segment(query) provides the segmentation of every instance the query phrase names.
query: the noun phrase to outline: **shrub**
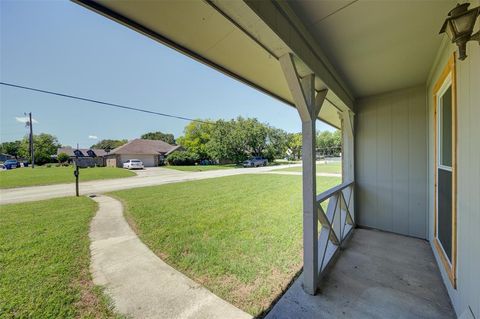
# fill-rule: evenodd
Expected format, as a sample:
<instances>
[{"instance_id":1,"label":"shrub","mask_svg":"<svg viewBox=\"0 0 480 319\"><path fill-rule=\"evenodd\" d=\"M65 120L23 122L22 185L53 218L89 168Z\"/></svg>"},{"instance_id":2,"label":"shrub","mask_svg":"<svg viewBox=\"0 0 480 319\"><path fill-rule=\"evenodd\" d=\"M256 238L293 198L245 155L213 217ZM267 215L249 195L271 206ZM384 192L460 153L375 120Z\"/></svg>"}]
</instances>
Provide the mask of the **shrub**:
<instances>
[{"instance_id":1,"label":"shrub","mask_svg":"<svg viewBox=\"0 0 480 319\"><path fill-rule=\"evenodd\" d=\"M64 163L68 161L70 157L69 156L69 155L63 152L58 154L57 158L60 163Z\"/></svg>"},{"instance_id":2,"label":"shrub","mask_svg":"<svg viewBox=\"0 0 480 319\"><path fill-rule=\"evenodd\" d=\"M170 165L178 166L193 165L199 160L198 155L188 151L179 151L171 154L167 157L167 163Z\"/></svg>"},{"instance_id":3,"label":"shrub","mask_svg":"<svg viewBox=\"0 0 480 319\"><path fill-rule=\"evenodd\" d=\"M46 164L46 166L45 164L46 168L51 168L52 166L52 164Z\"/></svg>"}]
</instances>

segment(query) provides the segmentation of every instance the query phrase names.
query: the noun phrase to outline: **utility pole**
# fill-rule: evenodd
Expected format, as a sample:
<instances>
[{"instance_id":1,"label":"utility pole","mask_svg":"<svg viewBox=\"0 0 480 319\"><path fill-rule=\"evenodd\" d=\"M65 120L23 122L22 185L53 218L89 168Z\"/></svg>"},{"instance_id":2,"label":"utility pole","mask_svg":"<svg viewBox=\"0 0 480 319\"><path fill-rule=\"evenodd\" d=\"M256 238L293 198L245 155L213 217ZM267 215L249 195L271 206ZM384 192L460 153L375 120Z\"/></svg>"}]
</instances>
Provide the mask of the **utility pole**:
<instances>
[{"instance_id":1,"label":"utility pole","mask_svg":"<svg viewBox=\"0 0 480 319\"><path fill-rule=\"evenodd\" d=\"M32 118L32 114L30 111L29 115L29 119L27 125L29 125L29 131L30 129L29 138L29 148L30 152L31 164L32 170L34 167L34 152L33 133L33 125Z\"/></svg>"}]
</instances>

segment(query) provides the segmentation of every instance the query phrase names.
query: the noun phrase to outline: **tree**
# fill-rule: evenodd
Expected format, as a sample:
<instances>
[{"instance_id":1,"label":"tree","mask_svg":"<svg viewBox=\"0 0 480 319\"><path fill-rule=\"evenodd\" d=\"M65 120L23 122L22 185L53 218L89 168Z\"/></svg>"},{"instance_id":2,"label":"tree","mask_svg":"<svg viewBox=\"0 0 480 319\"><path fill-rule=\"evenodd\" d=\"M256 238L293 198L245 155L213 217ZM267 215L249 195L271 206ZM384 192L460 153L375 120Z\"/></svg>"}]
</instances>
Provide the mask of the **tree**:
<instances>
[{"instance_id":1,"label":"tree","mask_svg":"<svg viewBox=\"0 0 480 319\"><path fill-rule=\"evenodd\" d=\"M70 157L69 155L63 152L58 154L57 159L60 163L64 163L68 161Z\"/></svg>"},{"instance_id":2,"label":"tree","mask_svg":"<svg viewBox=\"0 0 480 319\"><path fill-rule=\"evenodd\" d=\"M243 161L253 155L261 156L266 146L266 141L267 131L266 126L255 119L246 119L240 117L228 121L222 120L218 120L215 125L211 133L211 139L207 146L208 151L213 158L221 161L226 160L238 163Z\"/></svg>"},{"instance_id":3,"label":"tree","mask_svg":"<svg viewBox=\"0 0 480 319\"><path fill-rule=\"evenodd\" d=\"M121 140L105 139L104 139L91 146L91 148L94 148L106 150L111 150L118 147L123 145L127 143L129 141L125 139Z\"/></svg>"},{"instance_id":4,"label":"tree","mask_svg":"<svg viewBox=\"0 0 480 319\"><path fill-rule=\"evenodd\" d=\"M150 132L146 133L141 136L141 139L156 140L160 140L172 145L175 145L175 139L173 134L161 133L163 132L158 131L156 132Z\"/></svg>"},{"instance_id":5,"label":"tree","mask_svg":"<svg viewBox=\"0 0 480 319\"><path fill-rule=\"evenodd\" d=\"M286 154L287 144L287 133L283 130L274 128L264 123L259 122L257 119L245 119L239 116L237 119L226 122L224 121L217 121L214 129L209 147L218 159L226 159L236 162L240 162L251 156L262 156L272 160L278 157L282 157Z\"/></svg>"},{"instance_id":6,"label":"tree","mask_svg":"<svg viewBox=\"0 0 480 319\"><path fill-rule=\"evenodd\" d=\"M235 162L239 163L252 156L263 156L271 160L277 157L284 157L287 147L287 133L283 130L274 128L253 118L245 118L239 117L231 120L218 120L214 122L203 123L199 122L191 122L184 128L185 135L178 139L179 144L191 152L197 155L200 160L204 159Z\"/></svg>"},{"instance_id":7,"label":"tree","mask_svg":"<svg viewBox=\"0 0 480 319\"><path fill-rule=\"evenodd\" d=\"M34 152L35 164L43 164L51 162L51 156L56 154L57 150L60 146L56 137L52 135L44 133L33 136ZM30 157L29 138L25 137L20 144L20 149L19 153L21 157L28 158Z\"/></svg>"},{"instance_id":8,"label":"tree","mask_svg":"<svg viewBox=\"0 0 480 319\"><path fill-rule=\"evenodd\" d=\"M177 166L186 165L194 165L199 160L198 156L194 153L187 151L178 151L170 154L167 158L167 163L170 165L179 165Z\"/></svg>"},{"instance_id":9,"label":"tree","mask_svg":"<svg viewBox=\"0 0 480 319\"><path fill-rule=\"evenodd\" d=\"M225 160L236 162L241 162L246 158L245 151L245 145L235 128L235 120L226 121L224 120L219 120L215 122L215 126L211 133L211 139L207 145L208 152L212 157L212 158L220 161Z\"/></svg>"},{"instance_id":10,"label":"tree","mask_svg":"<svg viewBox=\"0 0 480 319\"><path fill-rule=\"evenodd\" d=\"M197 155L200 160L211 160L212 158L207 146L211 139L211 134L213 129L216 123L208 121L201 121L203 122L194 121L190 122L184 129L184 136L178 138L177 141L179 145L180 145L189 151Z\"/></svg>"},{"instance_id":11,"label":"tree","mask_svg":"<svg viewBox=\"0 0 480 319\"><path fill-rule=\"evenodd\" d=\"M316 142L317 148L323 155L335 156L339 156L341 151L341 146L342 140L341 131L337 130L334 132L325 131L321 132L317 132L316 138Z\"/></svg>"},{"instance_id":12,"label":"tree","mask_svg":"<svg viewBox=\"0 0 480 319\"><path fill-rule=\"evenodd\" d=\"M292 133L287 136L287 146L288 148L291 152L293 158L296 159L300 159L301 157L302 143L302 133Z\"/></svg>"},{"instance_id":13,"label":"tree","mask_svg":"<svg viewBox=\"0 0 480 319\"><path fill-rule=\"evenodd\" d=\"M270 127L264 123L260 123L257 119L254 119L238 117L236 121L234 121L236 133L241 140L243 140L245 147L244 151L246 156L263 156L265 151L267 147L267 138L269 133Z\"/></svg>"},{"instance_id":14,"label":"tree","mask_svg":"<svg viewBox=\"0 0 480 319\"><path fill-rule=\"evenodd\" d=\"M20 150L21 142L20 140L15 140L17 141L5 142L0 144L0 153L7 154L14 156L16 158L18 158Z\"/></svg>"},{"instance_id":15,"label":"tree","mask_svg":"<svg viewBox=\"0 0 480 319\"><path fill-rule=\"evenodd\" d=\"M283 158L286 156L288 147L288 133L281 129L270 127L268 127L267 144L266 148L264 152L264 156L272 162L275 158Z\"/></svg>"}]
</instances>

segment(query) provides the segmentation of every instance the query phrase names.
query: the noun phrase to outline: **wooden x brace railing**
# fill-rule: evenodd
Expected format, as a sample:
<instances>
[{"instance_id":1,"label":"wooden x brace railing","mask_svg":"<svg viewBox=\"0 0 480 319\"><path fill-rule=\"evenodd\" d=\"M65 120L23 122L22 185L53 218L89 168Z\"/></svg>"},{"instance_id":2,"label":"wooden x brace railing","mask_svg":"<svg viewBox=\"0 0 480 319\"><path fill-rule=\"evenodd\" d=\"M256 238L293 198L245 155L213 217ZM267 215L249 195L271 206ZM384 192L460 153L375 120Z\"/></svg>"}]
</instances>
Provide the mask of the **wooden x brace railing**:
<instances>
[{"instance_id":1,"label":"wooden x brace railing","mask_svg":"<svg viewBox=\"0 0 480 319\"><path fill-rule=\"evenodd\" d=\"M319 254L318 252L319 261L318 266L319 278L320 278L345 240L350 234L355 225L354 216L351 212L353 192L353 182L348 182L328 190L317 196L318 218L321 225L318 246ZM329 199L326 212L320 204Z\"/></svg>"}]
</instances>

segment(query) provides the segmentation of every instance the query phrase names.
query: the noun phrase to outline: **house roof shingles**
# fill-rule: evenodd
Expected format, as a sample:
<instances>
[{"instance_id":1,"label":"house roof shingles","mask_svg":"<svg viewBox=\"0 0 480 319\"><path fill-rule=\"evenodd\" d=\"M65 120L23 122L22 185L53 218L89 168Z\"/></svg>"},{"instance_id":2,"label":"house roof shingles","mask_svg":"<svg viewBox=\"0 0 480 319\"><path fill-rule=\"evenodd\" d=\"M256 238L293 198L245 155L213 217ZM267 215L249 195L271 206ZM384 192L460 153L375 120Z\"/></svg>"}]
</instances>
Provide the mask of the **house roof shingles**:
<instances>
[{"instance_id":1,"label":"house roof shingles","mask_svg":"<svg viewBox=\"0 0 480 319\"><path fill-rule=\"evenodd\" d=\"M100 149L95 148L93 149L79 149L83 154L83 155L87 157L89 156L87 152L90 150L91 150L99 157L103 156L107 154L105 151L106 150ZM71 157L75 156L74 151L78 149L70 147L69 147L62 147L57 149L57 155L61 153L65 153Z\"/></svg>"},{"instance_id":2,"label":"house roof shingles","mask_svg":"<svg viewBox=\"0 0 480 319\"><path fill-rule=\"evenodd\" d=\"M134 155L135 154L158 155L167 155L181 147L177 145L171 145L165 142L158 140L134 139L125 144L114 149L107 153L104 149L79 149L83 154L84 156L88 157L89 156L87 152L91 150L99 157L107 155L116 154ZM61 153L65 153L71 157L74 157L75 155L76 148L68 147L62 147L57 149L57 155Z\"/></svg>"},{"instance_id":3,"label":"house roof shingles","mask_svg":"<svg viewBox=\"0 0 480 319\"><path fill-rule=\"evenodd\" d=\"M158 154L167 155L181 146L176 145L171 145L165 142L158 140L134 139L123 145L116 148L112 150L109 154L123 154L127 155L140 154Z\"/></svg>"}]
</instances>

